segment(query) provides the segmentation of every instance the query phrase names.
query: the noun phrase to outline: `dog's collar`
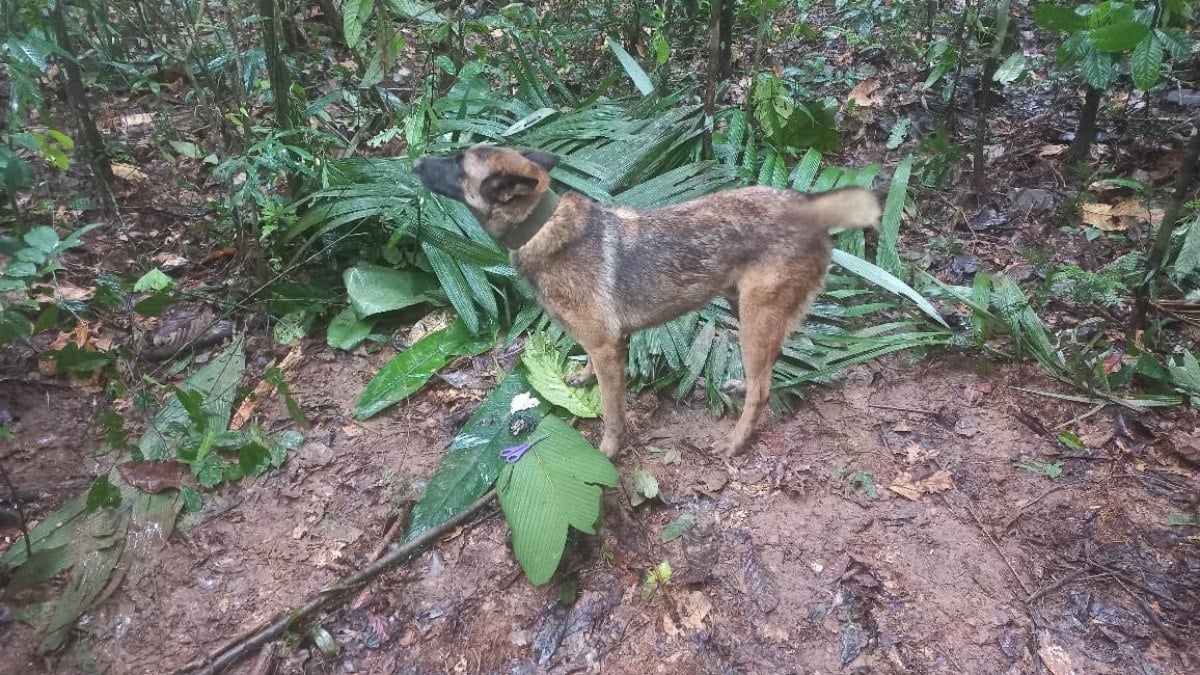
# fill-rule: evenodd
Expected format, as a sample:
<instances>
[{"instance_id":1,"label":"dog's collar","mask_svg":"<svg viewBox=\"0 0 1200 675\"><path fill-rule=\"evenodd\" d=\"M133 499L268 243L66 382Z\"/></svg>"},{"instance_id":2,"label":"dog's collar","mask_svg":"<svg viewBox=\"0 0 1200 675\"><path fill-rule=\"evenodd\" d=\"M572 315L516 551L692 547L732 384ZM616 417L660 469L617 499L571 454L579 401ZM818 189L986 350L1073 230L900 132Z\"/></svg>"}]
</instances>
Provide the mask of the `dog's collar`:
<instances>
[{"instance_id":1,"label":"dog's collar","mask_svg":"<svg viewBox=\"0 0 1200 675\"><path fill-rule=\"evenodd\" d=\"M513 227L500 238L500 243L510 250L515 250L520 248L530 241L552 217L558 205L559 197L553 190L548 188L527 218Z\"/></svg>"}]
</instances>

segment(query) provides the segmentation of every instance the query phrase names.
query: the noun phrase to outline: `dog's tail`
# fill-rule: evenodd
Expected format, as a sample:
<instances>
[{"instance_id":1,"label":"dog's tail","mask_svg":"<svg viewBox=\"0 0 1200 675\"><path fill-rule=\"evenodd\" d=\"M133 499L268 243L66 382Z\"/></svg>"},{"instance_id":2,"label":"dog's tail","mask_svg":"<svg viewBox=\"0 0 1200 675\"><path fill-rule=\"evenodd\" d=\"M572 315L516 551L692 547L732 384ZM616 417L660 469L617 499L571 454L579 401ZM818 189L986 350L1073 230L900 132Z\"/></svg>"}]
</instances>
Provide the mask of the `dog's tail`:
<instances>
[{"instance_id":1,"label":"dog's tail","mask_svg":"<svg viewBox=\"0 0 1200 675\"><path fill-rule=\"evenodd\" d=\"M855 187L848 187L825 192L807 195L801 207L804 221L828 230L839 228L859 229L876 228L882 213L878 197L868 190Z\"/></svg>"}]
</instances>

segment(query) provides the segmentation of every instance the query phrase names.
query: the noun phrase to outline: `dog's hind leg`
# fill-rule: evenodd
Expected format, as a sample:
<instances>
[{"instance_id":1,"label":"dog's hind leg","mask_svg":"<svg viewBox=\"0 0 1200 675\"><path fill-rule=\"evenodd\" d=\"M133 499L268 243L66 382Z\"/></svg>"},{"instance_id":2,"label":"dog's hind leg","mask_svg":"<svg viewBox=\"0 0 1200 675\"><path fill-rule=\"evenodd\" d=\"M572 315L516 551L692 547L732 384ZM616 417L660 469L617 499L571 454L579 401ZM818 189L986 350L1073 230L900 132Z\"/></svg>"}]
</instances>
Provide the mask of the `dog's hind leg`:
<instances>
[{"instance_id":1,"label":"dog's hind leg","mask_svg":"<svg viewBox=\"0 0 1200 675\"><path fill-rule=\"evenodd\" d=\"M740 325L739 330L746 379L744 407L740 418L721 449L726 454L737 454L745 449L768 403L773 369L784 340L807 310L808 306L820 289L824 265L805 260L803 265L791 266L787 270L767 269L746 274L739 282ZM809 274L809 270L819 270L820 274Z\"/></svg>"}]
</instances>

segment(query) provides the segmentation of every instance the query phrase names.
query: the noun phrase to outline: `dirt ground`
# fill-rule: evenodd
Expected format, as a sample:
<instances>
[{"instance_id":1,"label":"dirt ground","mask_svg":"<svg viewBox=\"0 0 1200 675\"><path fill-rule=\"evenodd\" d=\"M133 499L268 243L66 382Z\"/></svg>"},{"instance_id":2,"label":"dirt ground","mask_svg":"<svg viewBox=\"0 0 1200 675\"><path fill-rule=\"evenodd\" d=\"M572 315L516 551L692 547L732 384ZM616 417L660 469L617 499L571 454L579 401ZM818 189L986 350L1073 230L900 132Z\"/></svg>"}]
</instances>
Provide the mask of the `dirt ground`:
<instances>
[{"instance_id":1,"label":"dirt ground","mask_svg":"<svg viewBox=\"0 0 1200 675\"><path fill-rule=\"evenodd\" d=\"M795 412L775 415L749 454L729 465L699 450L731 423L714 419L700 403L675 405L645 395L632 403L642 444L620 458L623 489L610 491L599 537L577 536L554 583L534 588L525 581L507 545L507 527L495 508L318 621L338 642L339 656L328 659L307 642L279 644L272 664L276 673L648 673L1192 673L1200 667L1200 540L1194 528L1167 525L1168 514L1194 511L1200 492L1200 415L1186 409L1136 416L1109 408L1072 422L1092 407L1060 401L1020 389L1057 390L1033 369L948 358L914 367L895 362L853 374L845 386L815 388ZM364 424L353 421L348 409L386 355L344 355L313 344L291 380L312 425L307 442L280 471L228 489L132 570L115 596L83 619L69 652L49 660L33 657L34 630L19 622L0 623L0 672L62 672L162 673L175 671L359 567L376 550L397 507L417 496L458 426L483 394L437 382L395 410ZM16 453L5 461L18 484L34 487L50 502L77 492L101 466L83 442L89 399L69 389L58 392L77 415L51 424L44 394L6 395L15 415ZM630 507L631 476L639 466L655 473L664 499ZM1088 444L1088 451L1068 451L1039 430L1067 423ZM1063 462L1057 480L1014 467L1020 458ZM666 560L673 569L670 583L648 592L642 585L650 569ZM696 523L681 538L663 544L663 527L685 513ZM261 673L252 656L233 671ZM285 411L266 409L266 417L286 425Z\"/></svg>"}]
</instances>

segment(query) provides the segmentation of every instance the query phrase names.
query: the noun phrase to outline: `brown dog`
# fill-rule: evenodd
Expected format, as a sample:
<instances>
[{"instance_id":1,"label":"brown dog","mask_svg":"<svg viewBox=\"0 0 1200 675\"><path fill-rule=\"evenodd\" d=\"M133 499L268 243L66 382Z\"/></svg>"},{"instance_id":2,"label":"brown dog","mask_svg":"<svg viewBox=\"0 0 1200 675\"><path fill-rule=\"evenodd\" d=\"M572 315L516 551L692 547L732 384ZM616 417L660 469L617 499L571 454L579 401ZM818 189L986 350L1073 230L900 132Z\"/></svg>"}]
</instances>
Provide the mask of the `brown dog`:
<instances>
[{"instance_id":1,"label":"brown dog","mask_svg":"<svg viewBox=\"0 0 1200 675\"><path fill-rule=\"evenodd\" d=\"M432 191L467 204L491 235L510 250L513 266L532 286L547 312L582 346L589 356L588 367L568 380L571 385L584 385L594 373L601 389L605 430L600 449L612 458L624 442L625 374L624 337L635 331L660 324L707 305L717 294L727 295L738 317L746 383L744 410L722 449L730 454L744 450L768 401L773 367L785 338L805 314L811 301L821 291L832 251L831 228L873 228L881 213L877 197L867 190L852 187L813 195L766 187L751 187L716 193L676 205L646 210L604 205L572 192L559 198L551 189L549 172L559 160L552 154L476 145L452 157L416 160L413 167L421 182Z\"/></svg>"}]
</instances>

